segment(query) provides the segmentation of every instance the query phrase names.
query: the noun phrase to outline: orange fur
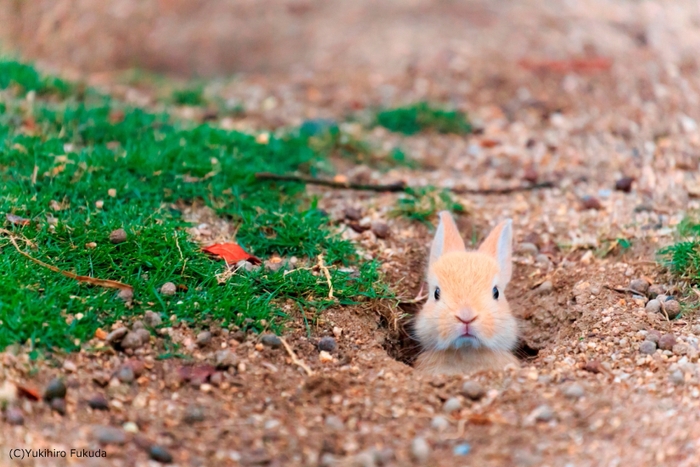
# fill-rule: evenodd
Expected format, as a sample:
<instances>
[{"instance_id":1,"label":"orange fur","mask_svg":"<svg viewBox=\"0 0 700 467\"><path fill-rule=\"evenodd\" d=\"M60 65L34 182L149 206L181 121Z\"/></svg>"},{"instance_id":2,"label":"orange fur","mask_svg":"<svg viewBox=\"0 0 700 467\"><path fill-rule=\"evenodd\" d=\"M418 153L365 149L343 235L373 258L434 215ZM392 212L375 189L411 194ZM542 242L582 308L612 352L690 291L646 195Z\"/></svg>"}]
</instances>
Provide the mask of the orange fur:
<instances>
[{"instance_id":1,"label":"orange fur","mask_svg":"<svg viewBox=\"0 0 700 467\"><path fill-rule=\"evenodd\" d=\"M496 227L476 252L467 252L450 213L443 212L431 249L430 263L428 269L429 299L415 320L415 331L424 349L418 360L417 369L429 373L463 373L485 369L501 369L508 364L518 363L510 352L517 341L517 322L511 314L504 292L511 275L511 225L508 220ZM494 286L498 291L498 297L494 298Z\"/></svg>"}]
</instances>

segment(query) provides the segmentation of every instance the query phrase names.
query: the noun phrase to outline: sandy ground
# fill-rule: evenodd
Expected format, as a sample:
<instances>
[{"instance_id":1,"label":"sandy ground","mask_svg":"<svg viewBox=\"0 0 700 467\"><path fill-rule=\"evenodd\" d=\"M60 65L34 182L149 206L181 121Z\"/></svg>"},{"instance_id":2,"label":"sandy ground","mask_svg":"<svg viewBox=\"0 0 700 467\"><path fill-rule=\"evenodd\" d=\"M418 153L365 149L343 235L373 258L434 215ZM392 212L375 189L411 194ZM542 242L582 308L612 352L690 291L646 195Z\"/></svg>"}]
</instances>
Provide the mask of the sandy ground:
<instances>
[{"instance_id":1,"label":"sandy ground","mask_svg":"<svg viewBox=\"0 0 700 467\"><path fill-rule=\"evenodd\" d=\"M419 306L372 303L327 312L308 338L301 316L290 322L285 340L313 374L295 364L283 347L274 348L234 331L214 329L211 341L196 345L197 331L174 324L168 331L183 346L195 370L182 370L182 360L155 360L158 339L131 355L112 350L56 356L34 372L25 352L9 349L1 355L3 379L42 389L55 375L67 378L66 415L61 415L46 404L19 397L13 416L23 415L23 424L10 425L7 411L0 438L3 465L149 465L154 443L169 453L177 465L292 465L683 466L700 466L699 322L694 301L654 263L656 249L673 241L673 228L689 210L697 208L699 149L698 64L690 52L700 36L699 8L691 2L539 2L495 2L479 25L464 25L474 40L469 39L449 15L427 17L419 35L409 14L383 33L389 38L379 52L363 48L365 41L351 34L333 38L366 59L366 67L347 67L348 57L325 57L322 65L273 74L248 74L214 92L245 104L246 117L218 122L223 126L254 130L298 124L305 118L338 118L375 106L427 99L451 103L470 113L480 131L470 137L423 135L404 138L376 129L368 136L379 144L401 144L429 170L354 171L348 175L442 186L499 187L521 184L524 177L555 181L557 188L508 195L462 196L471 213L458 221L465 235L482 237L500 218L513 217L517 249L514 281L506 293L521 324L525 345L520 368L465 377L422 377L407 364L415 352L395 316L414 313ZM401 298L411 300L419 290L430 235L425 227L387 216L397 196L309 188L322 195L321 205L340 220L345 206L359 207L367 218L388 221L392 234L385 240L345 229L367 255L379 258ZM627 286L633 278L647 280L680 297L685 311L674 321L645 310L646 298L609 289ZM393 72L372 71L372 61L401 45L415 53L409 67L396 66ZM69 450L68 459L8 459L11 448ZM70 449L105 448L107 459L70 458ZM325 335L338 341L329 358L319 353L316 342ZM126 99L148 99L147 90L117 89ZM616 182L625 176L636 178L630 192L614 190ZM108 410L94 410L87 401L103 394ZM633 245L624 251L614 245L620 237ZM654 339L662 349L645 353ZM92 80L105 85L104 74ZM553 58L570 61L538 63Z\"/></svg>"}]
</instances>

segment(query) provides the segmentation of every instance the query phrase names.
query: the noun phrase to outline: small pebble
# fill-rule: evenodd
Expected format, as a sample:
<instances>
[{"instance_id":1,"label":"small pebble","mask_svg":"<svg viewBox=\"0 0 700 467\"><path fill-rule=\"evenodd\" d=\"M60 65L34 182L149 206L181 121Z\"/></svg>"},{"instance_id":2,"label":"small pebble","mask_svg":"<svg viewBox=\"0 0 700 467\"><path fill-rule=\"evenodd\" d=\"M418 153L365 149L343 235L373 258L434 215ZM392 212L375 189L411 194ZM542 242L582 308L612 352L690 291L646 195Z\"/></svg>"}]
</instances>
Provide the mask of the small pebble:
<instances>
[{"instance_id":1,"label":"small pebble","mask_svg":"<svg viewBox=\"0 0 700 467\"><path fill-rule=\"evenodd\" d=\"M132 323L131 328L133 330L144 329L145 327L144 322L140 320L136 320Z\"/></svg>"},{"instance_id":2,"label":"small pebble","mask_svg":"<svg viewBox=\"0 0 700 467\"><path fill-rule=\"evenodd\" d=\"M241 260L236 263L236 270L240 270L241 269L251 272L253 271L255 266L253 264L246 260Z\"/></svg>"},{"instance_id":3,"label":"small pebble","mask_svg":"<svg viewBox=\"0 0 700 467\"><path fill-rule=\"evenodd\" d=\"M160 291L161 295L168 296L172 296L176 294L177 288L175 284L171 282L167 282L161 286Z\"/></svg>"},{"instance_id":4,"label":"small pebble","mask_svg":"<svg viewBox=\"0 0 700 467\"><path fill-rule=\"evenodd\" d=\"M473 400L479 400L485 395L486 391L478 382L474 381L465 381L463 384L460 392L463 396Z\"/></svg>"},{"instance_id":5,"label":"small pebble","mask_svg":"<svg viewBox=\"0 0 700 467\"><path fill-rule=\"evenodd\" d=\"M144 315L144 320L145 324L152 328L162 325L162 319L160 315L150 310L147 310Z\"/></svg>"},{"instance_id":6,"label":"small pebble","mask_svg":"<svg viewBox=\"0 0 700 467\"><path fill-rule=\"evenodd\" d=\"M101 394L94 394L88 401L89 407L95 410L109 410L109 404L106 398Z\"/></svg>"},{"instance_id":7,"label":"small pebble","mask_svg":"<svg viewBox=\"0 0 700 467\"><path fill-rule=\"evenodd\" d=\"M342 334L342 328L335 326L332 331L334 335L336 338L340 338Z\"/></svg>"},{"instance_id":8,"label":"small pebble","mask_svg":"<svg viewBox=\"0 0 700 467\"><path fill-rule=\"evenodd\" d=\"M128 332L128 329L125 327L121 327L111 332L107 335L106 340L107 344L114 346L115 345L122 341Z\"/></svg>"},{"instance_id":9,"label":"small pebble","mask_svg":"<svg viewBox=\"0 0 700 467\"><path fill-rule=\"evenodd\" d=\"M677 369L670 374L669 378L670 382L676 385L679 385L684 384L685 380L683 373L681 371Z\"/></svg>"},{"instance_id":10,"label":"small pebble","mask_svg":"<svg viewBox=\"0 0 700 467\"><path fill-rule=\"evenodd\" d=\"M548 269L551 265L551 261L547 255L543 254L538 254L535 258L535 264L536 266L541 268Z\"/></svg>"},{"instance_id":11,"label":"small pebble","mask_svg":"<svg viewBox=\"0 0 700 467\"><path fill-rule=\"evenodd\" d=\"M133 299L134 295L133 290L132 288L123 288L117 293L117 297L125 302L130 303Z\"/></svg>"},{"instance_id":12,"label":"small pebble","mask_svg":"<svg viewBox=\"0 0 700 467\"><path fill-rule=\"evenodd\" d=\"M456 397L451 397L453 398L449 398L443 405L443 408L442 408L444 412L449 414L460 410L462 406L461 400L460 399Z\"/></svg>"},{"instance_id":13,"label":"small pebble","mask_svg":"<svg viewBox=\"0 0 700 467\"><path fill-rule=\"evenodd\" d=\"M431 449L427 442L423 437L417 437L412 440L411 445L411 454L414 459L419 463L423 463L427 462L430 456Z\"/></svg>"},{"instance_id":14,"label":"small pebble","mask_svg":"<svg viewBox=\"0 0 700 467\"><path fill-rule=\"evenodd\" d=\"M126 335L121 342L121 347L125 349L137 349L143 345L143 339L141 335L137 332L133 332L129 331Z\"/></svg>"},{"instance_id":15,"label":"small pebble","mask_svg":"<svg viewBox=\"0 0 700 467\"><path fill-rule=\"evenodd\" d=\"M350 220L357 221L358 221L362 218L362 214L361 210L354 207L349 206L345 208L344 213L345 217Z\"/></svg>"},{"instance_id":16,"label":"small pebble","mask_svg":"<svg viewBox=\"0 0 700 467\"><path fill-rule=\"evenodd\" d=\"M110 242L113 244L119 244L125 242L127 239L127 234L125 230L120 228L115 230L110 233L109 238Z\"/></svg>"},{"instance_id":17,"label":"small pebble","mask_svg":"<svg viewBox=\"0 0 700 467\"><path fill-rule=\"evenodd\" d=\"M648 313L659 313L661 310L661 303L656 299L652 299L647 302L645 309Z\"/></svg>"},{"instance_id":18,"label":"small pebble","mask_svg":"<svg viewBox=\"0 0 700 467\"><path fill-rule=\"evenodd\" d=\"M204 347L208 345L211 341L212 340L212 336L211 332L207 331L202 331L197 335L196 340L196 344L200 347Z\"/></svg>"},{"instance_id":19,"label":"small pebble","mask_svg":"<svg viewBox=\"0 0 700 467\"><path fill-rule=\"evenodd\" d=\"M94 374L92 378L94 382L98 385L103 387L107 385L109 381L110 377L106 372L98 372Z\"/></svg>"},{"instance_id":20,"label":"small pebble","mask_svg":"<svg viewBox=\"0 0 700 467\"><path fill-rule=\"evenodd\" d=\"M551 281L545 281L536 288L535 291L537 294L544 295L551 293L553 289L553 285Z\"/></svg>"},{"instance_id":21,"label":"small pebble","mask_svg":"<svg viewBox=\"0 0 700 467\"><path fill-rule=\"evenodd\" d=\"M262 344L268 347L273 348L278 348L282 346L282 342L280 338L276 335L272 334L264 334L261 338L261 340Z\"/></svg>"},{"instance_id":22,"label":"small pebble","mask_svg":"<svg viewBox=\"0 0 700 467\"><path fill-rule=\"evenodd\" d=\"M215 364L217 368L224 369L231 367L237 367L239 362L238 361L238 357L229 349L224 349L216 352L215 357Z\"/></svg>"},{"instance_id":23,"label":"small pebble","mask_svg":"<svg viewBox=\"0 0 700 467\"><path fill-rule=\"evenodd\" d=\"M666 291L665 287L658 284L654 284L649 287L647 294L648 293L649 298L655 298L660 295L662 295L666 293Z\"/></svg>"},{"instance_id":24,"label":"small pebble","mask_svg":"<svg viewBox=\"0 0 700 467\"><path fill-rule=\"evenodd\" d=\"M205 420L205 413L201 406L192 405L187 407L183 416L183 422L190 424L191 423L201 422L201 421Z\"/></svg>"},{"instance_id":25,"label":"small pebble","mask_svg":"<svg viewBox=\"0 0 700 467\"><path fill-rule=\"evenodd\" d=\"M676 339L674 335L672 334L666 334L660 337L658 344L658 347L663 350L672 350L673 348L676 344Z\"/></svg>"},{"instance_id":26,"label":"small pebble","mask_svg":"<svg viewBox=\"0 0 700 467\"><path fill-rule=\"evenodd\" d=\"M62 415L66 415L66 402L64 398L54 398L53 400L52 398L50 405L52 409L53 410L58 413Z\"/></svg>"},{"instance_id":27,"label":"small pebble","mask_svg":"<svg viewBox=\"0 0 700 467\"><path fill-rule=\"evenodd\" d=\"M578 399L584 396L585 392L583 387L577 383L572 383L564 388L562 392L564 396L570 399Z\"/></svg>"},{"instance_id":28,"label":"small pebble","mask_svg":"<svg viewBox=\"0 0 700 467\"><path fill-rule=\"evenodd\" d=\"M390 233L390 229L387 224L383 222L376 221L371 224L371 230L378 238L383 239L389 237Z\"/></svg>"},{"instance_id":29,"label":"small pebble","mask_svg":"<svg viewBox=\"0 0 700 467\"><path fill-rule=\"evenodd\" d=\"M324 351L331 352L335 350L337 346L336 341L333 337L324 337L319 340L318 344L318 348L319 350Z\"/></svg>"},{"instance_id":30,"label":"small pebble","mask_svg":"<svg viewBox=\"0 0 700 467\"><path fill-rule=\"evenodd\" d=\"M462 443L457 445L456 445L453 450L454 455L457 456L463 456L468 455L471 450L471 448L470 444L466 443Z\"/></svg>"},{"instance_id":31,"label":"small pebble","mask_svg":"<svg viewBox=\"0 0 700 467\"><path fill-rule=\"evenodd\" d=\"M69 372L73 372L77 371L77 367L76 364L69 360L65 360L63 364L63 369Z\"/></svg>"},{"instance_id":32,"label":"small pebble","mask_svg":"<svg viewBox=\"0 0 700 467\"><path fill-rule=\"evenodd\" d=\"M331 354L329 352L321 350L319 353L319 360L323 363L328 363L333 362L333 358Z\"/></svg>"},{"instance_id":33,"label":"small pebble","mask_svg":"<svg viewBox=\"0 0 700 467\"><path fill-rule=\"evenodd\" d=\"M661 336L660 332L656 330L650 330L645 337L645 340L653 342L657 345Z\"/></svg>"},{"instance_id":34,"label":"small pebble","mask_svg":"<svg viewBox=\"0 0 700 467\"><path fill-rule=\"evenodd\" d=\"M662 303L663 309L671 320L677 318L680 314L681 310L680 303L675 300L667 300Z\"/></svg>"},{"instance_id":35,"label":"small pebble","mask_svg":"<svg viewBox=\"0 0 700 467\"><path fill-rule=\"evenodd\" d=\"M629 193L635 180L633 177L629 177L625 176L617 180L615 184L615 189L622 192Z\"/></svg>"},{"instance_id":36,"label":"small pebble","mask_svg":"<svg viewBox=\"0 0 700 467\"><path fill-rule=\"evenodd\" d=\"M148 450L149 457L154 460L158 462L167 464L172 463L173 459L172 455L164 447L157 445L152 445Z\"/></svg>"},{"instance_id":37,"label":"small pebble","mask_svg":"<svg viewBox=\"0 0 700 467\"><path fill-rule=\"evenodd\" d=\"M534 420L543 422L547 422L553 419L555 415L554 411L549 405L543 404L536 408L531 414Z\"/></svg>"},{"instance_id":38,"label":"small pebble","mask_svg":"<svg viewBox=\"0 0 700 467\"><path fill-rule=\"evenodd\" d=\"M657 348L657 344L652 341L646 340L640 344L639 348L639 352L646 355L651 355L655 353Z\"/></svg>"},{"instance_id":39,"label":"small pebble","mask_svg":"<svg viewBox=\"0 0 700 467\"><path fill-rule=\"evenodd\" d=\"M14 407L10 407L6 409L4 416L6 422L11 425L24 425L24 417L22 411L18 408Z\"/></svg>"},{"instance_id":40,"label":"small pebble","mask_svg":"<svg viewBox=\"0 0 700 467\"><path fill-rule=\"evenodd\" d=\"M133 369L128 365L122 365L117 371L116 376L120 381L127 384L132 383L135 379L135 375Z\"/></svg>"},{"instance_id":41,"label":"small pebble","mask_svg":"<svg viewBox=\"0 0 700 467\"><path fill-rule=\"evenodd\" d=\"M269 260L266 260L264 263L265 268L270 271L273 272L279 271L284 265L284 262L280 259L282 258L273 258Z\"/></svg>"},{"instance_id":42,"label":"small pebble","mask_svg":"<svg viewBox=\"0 0 700 467\"><path fill-rule=\"evenodd\" d=\"M143 328L139 328L134 331L131 332L136 335L139 339L141 343L141 345L146 345L150 343L151 334L150 333L147 329Z\"/></svg>"},{"instance_id":43,"label":"small pebble","mask_svg":"<svg viewBox=\"0 0 700 467\"><path fill-rule=\"evenodd\" d=\"M522 242L518 247L517 251L521 254L535 257L539 252L538 248L535 244L527 242Z\"/></svg>"},{"instance_id":44,"label":"small pebble","mask_svg":"<svg viewBox=\"0 0 700 467\"><path fill-rule=\"evenodd\" d=\"M646 295L647 292L649 288L649 284L646 280L640 279L635 279L630 282L629 287L632 290L639 293L641 295Z\"/></svg>"},{"instance_id":45,"label":"small pebble","mask_svg":"<svg viewBox=\"0 0 700 467\"><path fill-rule=\"evenodd\" d=\"M450 425L448 419L443 416L439 415L434 417L433 418L431 422L431 427L439 431L443 431L449 428Z\"/></svg>"},{"instance_id":46,"label":"small pebble","mask_svg":"<svg viewBox=\"0 0 700 467\"><path fill-rule=\"evenodd\" d=\"M340 431L344 429L344 424L342 420L337 416L333 415L330 415L325 418L325 426L333 430Z\"/></svg>"},{"instance_id":47,"label":"small pebble","mask_svg":"<svg viewBox=\"0 0 700 467\"><path fill-rule=\"evenodd\" d=\"M52 401L54 399L62 399L66 397L67 389L63 379L59 378L55 378L50 381L46 387L44 395L44 400L48 402Z\"/></svg>"},{"instance_id":48,"label":"small pebble","mask_svg":"<svg viewBox=\"0 0 700 467\"><path fill-rule=\"evenodd\" d=\"M599 210L603 208L601 202L595 197L586 195L581 198L581 204L584 209L590 209Z\"/></svg>"},{"instance_id":49,"label":"small pebble","mask_svg":"<svg viewBox=\"0 0 700 467\"><path fill-rule=\"evenodd\" d=\"M110 444L121 445L125 444L127 440L125 432L121 429L108 426L96 426L93 431L93 435L99 443L104 444Z\"/></svg>"},{"instance_id":50,"label":"small pebble","mask_svg":"<svg viewBox=\"0 0 700 467\"><path fill-rule=\"evenodd\" d=\"M123 427L124 431L130 433L137 433L139 432L139 428L137 424L132 421L129 421L125 423L124 422Z\"/></svg>"}]
</instances>

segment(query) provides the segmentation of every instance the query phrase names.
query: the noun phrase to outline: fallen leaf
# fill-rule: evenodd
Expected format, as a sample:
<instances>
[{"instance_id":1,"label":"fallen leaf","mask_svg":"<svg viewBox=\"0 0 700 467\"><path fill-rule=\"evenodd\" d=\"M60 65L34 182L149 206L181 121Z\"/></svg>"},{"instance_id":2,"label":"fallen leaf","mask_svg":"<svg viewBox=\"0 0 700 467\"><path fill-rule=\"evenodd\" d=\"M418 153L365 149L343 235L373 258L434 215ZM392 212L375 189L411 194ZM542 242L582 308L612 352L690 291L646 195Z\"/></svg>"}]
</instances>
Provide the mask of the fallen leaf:
<instances>
[{"instance_id":1,"label":"fallen leaf","mask_svg":"<svg viewBox=\"0 0 700 467\"><path fill-rule=\"evenodd\" d=\"M41 395L39 391L35 388L17 383L15 383L18 390L18 395L21 397L26 397L26 398L34 401L38 401L41 399Z\"/></svg>"},{"instance_id":2,"label":"fallen leaf","mask_svg":"<svg viewBox=\"0 0 700 467\"><path fill-rule=\"evenodd\" d=\"M240 261L246 260L253 264L260 264L262 261L258 258L248 253L236 243L230 242L229 243L215 244L202 249L203 251L222 258L229 264L235 264Z\"/></svg>"},{"instance_id":3,"label":"fallen leaf","mask_svg":"<svg viewBox=\"0 0 700 467\"><path fill-rule=\"evenodd\" d=\"M108 334L107 332L100 328L98 328L95 332L95 337L101 340L105 340L107 338Z\"/></svg>"},{"instance_id":4,"label":"fallen leaf","mask_svg":"<svg viewBox=\"0 0 700 467\"><path fill-rule=\"evenodd\" d=\"M11 223L15 225L25 226L30 224L30 220L13 214L6 214L6 219Z\"/></svg>"}]
</instances>

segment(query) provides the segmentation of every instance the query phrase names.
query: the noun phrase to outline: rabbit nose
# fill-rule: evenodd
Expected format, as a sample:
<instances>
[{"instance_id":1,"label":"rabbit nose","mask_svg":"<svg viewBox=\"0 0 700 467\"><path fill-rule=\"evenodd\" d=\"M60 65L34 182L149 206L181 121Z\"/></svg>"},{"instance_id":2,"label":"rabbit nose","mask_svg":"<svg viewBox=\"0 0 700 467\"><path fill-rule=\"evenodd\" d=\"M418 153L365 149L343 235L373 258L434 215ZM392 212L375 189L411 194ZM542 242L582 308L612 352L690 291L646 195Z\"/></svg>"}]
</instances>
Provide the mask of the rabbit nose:
<instances>
[{"instance_id":1,"label":"rabbit nose","mask_svg":"<svg viewBox=\"0 0 700 467\"><path fill-rule=\"evenodd\" d=\"M477 319L477 316L472 312L470 311L466 313L461 313L455 316L459 321L467 325L467 326L472 323ZM466 319L461 316L470 316L468 317L470 318Z\"/></svg>"}]
</instances>

